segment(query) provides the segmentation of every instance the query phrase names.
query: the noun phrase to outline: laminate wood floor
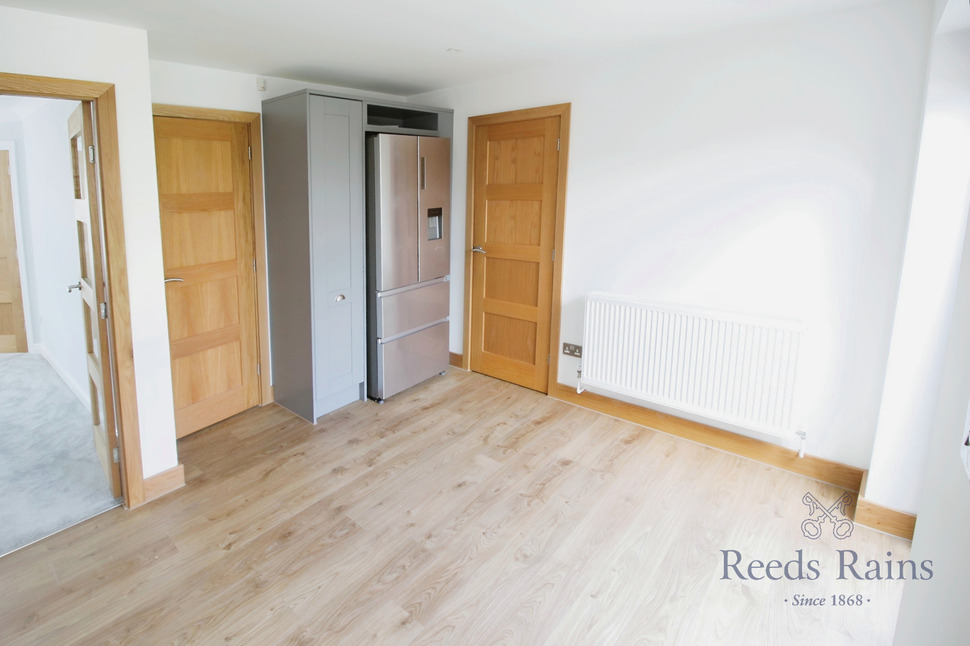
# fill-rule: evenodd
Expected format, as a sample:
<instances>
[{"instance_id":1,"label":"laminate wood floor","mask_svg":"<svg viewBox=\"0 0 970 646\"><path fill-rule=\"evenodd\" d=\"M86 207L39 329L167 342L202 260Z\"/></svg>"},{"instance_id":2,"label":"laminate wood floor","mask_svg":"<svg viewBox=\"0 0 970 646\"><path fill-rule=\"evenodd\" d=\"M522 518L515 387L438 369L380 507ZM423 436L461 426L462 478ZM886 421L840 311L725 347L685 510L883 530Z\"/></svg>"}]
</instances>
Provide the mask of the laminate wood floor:
<instances>
[{"instance_id":1,"label":"laminate wood floor","mask_svg":"<svg viewBox=\"0 0 970 646\"><path fill-rule=\"evenodd\" d=\"M809 492L828 508L842 492L833 487L586 410L479 375L453 370L384 403L358 402L309 425L276 405L252 410L182 440L179 445L187 487L134 511L117 509L0 559L0 644L519 644L528 645L697 644L787 645L890 644L902 587L900 580L838 580L838 549L857 553L859 573L868 559L907 559L909 542L857 526L850 537L837 541L828 522L819 540L807 540L800 531L809 509L801 500ZM817 579L799 581L722 579L724 550L735 550L742 556L741 574L751 560L816 561ZM795 594L827 599L825 607L793 607ZM831 595L861 596L862 605L831 607Z\"/></svg>"}]
</instances>

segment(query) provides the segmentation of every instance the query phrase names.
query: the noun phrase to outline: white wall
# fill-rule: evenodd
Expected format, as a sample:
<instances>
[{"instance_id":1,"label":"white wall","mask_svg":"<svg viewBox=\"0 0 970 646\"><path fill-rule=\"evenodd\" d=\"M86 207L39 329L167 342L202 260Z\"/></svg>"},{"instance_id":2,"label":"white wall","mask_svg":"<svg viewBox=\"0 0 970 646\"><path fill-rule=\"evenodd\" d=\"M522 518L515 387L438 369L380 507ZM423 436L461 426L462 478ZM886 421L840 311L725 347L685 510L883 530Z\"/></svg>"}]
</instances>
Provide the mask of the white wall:
<instances>
[{"instance_id":1,"label":"white wall","mask_svg":"<svg viewBox=\"0 0 970 646\"><path fill-rule=\"evenodd\" d=\"M963 243L962 261L954 311L935 414L931 427L931 441L910 558L918 562L931 558L934 564L934 577L929 581L906 581L896 627L895 646L921 646L929 644L966 644L970 633L970 614L965 610L970 576L970 481L960 458L961 446L970 400L970 265L970 234Z\"/></svg>"},{"instance_id":2,"label":"white wall","mask_svg":"<svg viewBox=\"0 0 970 646\"><path fill-rule=\"evenodd\" d=\"M964 231L970 206L970 32L964 31L935 38L915 192L884 392L865 495L867 499L888 507L912 513L917 512L923 469L929 447L963 246Z\"/></svg>"},{"instance_id":3,"label":"white wall","mask_svg":"<svg viewBox=\"0 0 970 646\"><path fill-rule=\"evenodd\" d=\"M293 80L220 70L170 62L154 60L150 62L152 99L154 103L254 112L261 112L261 104L263 100L307 88L342 94L352 94L365 97L395 101L403 101L405 97L318 84L311 84ZM257 78L266 82L266 91L257 90Z\"/></svg>"},{"instance_id":4,"label":"white wall","mask_svg":"<svg viewBox=\"0 0 970 646\"><path fill-rule=\"evenodd\" d=\"M114 83L116 90L123 208L124 212L134 361L144 475L148 477L175 466L177 461L169 351L151 113L151 98L146 31L9 8L0 6L0 71L6 72Z\"/></svg>"},{"instance_id":5,"label":"white wall","mask_svg":"<svg viewBox=\"0 0 970 646\"><path fill-rule=\"evenodd\" d=\"M85 405L90 407L81 298L79 290L68 294L66 287L77 282L80 272L73 194L73 173L69 142L68 119L79 103L71 101L52 101L23 121L26 194L30 197L31 210L22 223L27 241L22 262L29 277L27 287L30 298L32 339L61 377Z\"/></svg>"},{"instance_id":6,"label":"white wall","mask_svg":"<svg viewBox=\"0 0 970 646\"><path fill-rule=\"evenodd\" d=\"M861 467L868 465L880 399L912 190L931 29L931 6L912 0L894 0L782 23L690 38L627 56L568 65L410 97L412 101L455 108L453 214L465 213L466 118L471 115L563 102L573 103L563 274L562 342L582 342L583 297L588 291L603 290L660 301L801 320L808 326L798 408L808 434L807 452ZM461 351L465 224L459 214L454 220L451 350ZM560 383L574 384L578 360L560 356Z\"/></svg>"}]
</instances>

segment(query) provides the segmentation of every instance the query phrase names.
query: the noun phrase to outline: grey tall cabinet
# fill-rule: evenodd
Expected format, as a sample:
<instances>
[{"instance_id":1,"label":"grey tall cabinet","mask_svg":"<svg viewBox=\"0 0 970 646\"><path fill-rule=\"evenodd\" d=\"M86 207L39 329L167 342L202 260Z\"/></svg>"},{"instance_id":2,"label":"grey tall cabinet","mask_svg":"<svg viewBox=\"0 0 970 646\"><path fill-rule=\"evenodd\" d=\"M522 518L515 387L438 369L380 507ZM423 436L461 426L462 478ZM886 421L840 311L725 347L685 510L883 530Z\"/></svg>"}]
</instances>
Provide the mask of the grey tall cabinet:
<instances>
[{"instance_id":1,"label":"grey tall cabinet","mask_svg":"<svg viewBox=\"0 0 970 646\"><path fill-rule=\"evenodd\" d=\"M365 308L363 102L302 92L266 101L263 105L263 118L269 290L273 383L276 401L311 422L322 415L362 397L365 374Z\"/></svg>"}]
</instances>

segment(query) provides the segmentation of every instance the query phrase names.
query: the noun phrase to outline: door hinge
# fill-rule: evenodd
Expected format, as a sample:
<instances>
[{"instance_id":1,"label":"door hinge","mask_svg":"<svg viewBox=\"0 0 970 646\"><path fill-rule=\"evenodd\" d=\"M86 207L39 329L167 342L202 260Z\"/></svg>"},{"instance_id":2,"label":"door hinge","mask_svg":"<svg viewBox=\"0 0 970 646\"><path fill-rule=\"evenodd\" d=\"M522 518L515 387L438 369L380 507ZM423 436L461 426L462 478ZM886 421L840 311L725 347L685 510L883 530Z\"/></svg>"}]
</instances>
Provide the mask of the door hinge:
<instances>
[{"instance_id":1,"label":"door hinge","mask_svg":"<svg viewBox=\"0 0 970 646\"><path fill-rule=\"evenodd\" d=\"M554 248L552 251L552 261L555 262L556 258L556 251Z\"/></svg>"},{"instance_id":2,"label":"door hinge","mask_svg":"<svg viewBox=\"0 0 970 646\"><path fill-rule=\"evenodd\" d=\"M112 452L113 462L116 463L120 462L120 458L119 451L117 447L113 447Z\"/></svg>"},{"instance_id":3,"label":"door hinge","mask_svg":"<svg viewBox=\"0 0 970 646\"><path fill-rule=\"evenodd\" d=\"M557 138L557 151L560 151L560 138Z\"/></svg>"},{"instance_id":4,"label":"door hinge","mask_svg":"<svg viewBox=\"0 0 970 646\"><path fill-rule=\"evenodd\" d=\"M106 301L99 304L100 315L103 320L108 320L108 310Z\"/></svg>"},{"instance_id":5,"label":"door hinge","mask_svg":"<svg viewBox=\"0 0 970 646\"><path fill-rule=\"evenodd\" d=\"M248 148L248 156L249 160L252 160L252 150L251 146L249 147Z\"/></svg>"},{"instance_id":6,"label":"door hinge","mask_svg":"<svg viewBox=\"0 0 970 646\"><path fill-rule=\"evenodd\" d=\"M95 162L95 149L93 145L89 145L88 148L88 155L89 163L94 164Z\"/></svg>"},{"instance_id":7,"label":"door hinge","mask_svg":"<svg viewBox=\"0 0 970 646\"><path fill-rule=\"evenodd\" d=\"M257 376L260 376L261 374L261 364L259 363L257 363L256 370Z\"/></svg>"},{"instance_id":8,"label":"door hinge","mask_svg":"<svg viewBox=\"0 0 970 646\"><path fill-rule=\"evenodd\" d=\"M549 354L547 354L547 365L551 365L551 355Z\"/></svg>"},{"instance_id":9,"label":"door hinge","mask_svg":"<svg viewBox=\"0 0 970 646\"><path fill-rule=\"evenodd\" d=\"M256 272L257 270L256 259L254 258L252 262L253 271Z\"/></svg>"}]
</instances>

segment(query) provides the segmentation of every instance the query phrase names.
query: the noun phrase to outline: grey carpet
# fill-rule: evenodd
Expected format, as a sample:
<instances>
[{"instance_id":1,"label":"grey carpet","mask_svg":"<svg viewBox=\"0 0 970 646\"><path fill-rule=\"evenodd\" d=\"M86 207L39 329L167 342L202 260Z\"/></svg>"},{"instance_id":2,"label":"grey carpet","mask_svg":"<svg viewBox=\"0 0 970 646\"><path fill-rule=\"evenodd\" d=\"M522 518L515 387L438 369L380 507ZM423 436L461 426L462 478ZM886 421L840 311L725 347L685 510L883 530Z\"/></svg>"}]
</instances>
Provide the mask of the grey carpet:
<instances>
[{"instance_id":1,"label":"grey carpet","mask_svg":"<svg viewBox=\"0 0 970 646\"><path fill-rule=\"evenodd\" d=\"M40 354L0 354L0 556L119 505L120 501L112 497L108 482L95 451L90 414Z\"/></svg>"}]
</instances>

